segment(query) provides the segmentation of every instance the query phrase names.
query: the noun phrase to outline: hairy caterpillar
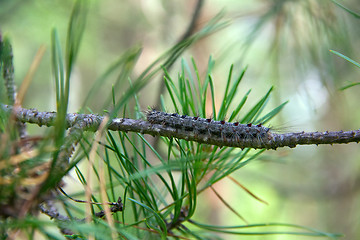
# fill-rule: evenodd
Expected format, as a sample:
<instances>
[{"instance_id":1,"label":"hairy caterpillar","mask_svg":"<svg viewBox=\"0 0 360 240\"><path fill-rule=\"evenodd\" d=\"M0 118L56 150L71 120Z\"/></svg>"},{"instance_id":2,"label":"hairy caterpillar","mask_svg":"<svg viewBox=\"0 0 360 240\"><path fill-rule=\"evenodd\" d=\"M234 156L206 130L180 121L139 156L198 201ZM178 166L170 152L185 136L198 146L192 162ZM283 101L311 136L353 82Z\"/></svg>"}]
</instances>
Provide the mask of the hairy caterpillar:
<instances>
[{"instance_id":1,"label":"hairy caterpillar","mask_svg":"<svg viewBox=\"0 0 360 240\"><path fill-rule=\"evenodd\" d=\"M147 121L152 124L158 124L173 128L178 132L188 133L195 136L205 139L213 138L214 139L221 139L224 141L229 142L242 140L266 142L272 139L272 135L270 129L259 124L258 125L248 124L241 124L237 122L215 121L210 118L206 119L198 117L193 117L184 115L180 115L176 113L168 113L152 110L147 112Z\"/></svg>"}]
</instances>

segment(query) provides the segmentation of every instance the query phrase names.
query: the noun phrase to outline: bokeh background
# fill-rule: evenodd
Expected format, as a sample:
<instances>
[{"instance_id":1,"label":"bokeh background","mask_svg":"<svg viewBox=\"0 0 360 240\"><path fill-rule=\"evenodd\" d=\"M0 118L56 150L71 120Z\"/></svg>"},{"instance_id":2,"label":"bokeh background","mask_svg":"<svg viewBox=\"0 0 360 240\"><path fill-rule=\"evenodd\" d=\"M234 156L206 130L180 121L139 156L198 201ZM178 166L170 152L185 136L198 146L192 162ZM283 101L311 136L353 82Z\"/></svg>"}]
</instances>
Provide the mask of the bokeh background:
<instances>
[{"instance_id":1,"label":"bokeh background","mask_svg":"<svg viewBox=\"0 0 360 240\"><path fill-rule=\"evenodd\" d=\"M295 131L358 130L360 120L359 97L359 87L355 86L343 91L339 88L359 80L360 69L331 53L330 49L338 51L360 63L359 20L330 1L300 0L243 1L239 0L209 0L204 2L195 29L199 29L218 13L223 12L225 21L229 21L228 27L197 42L181 57L190 62L193 57L200 71L204 75L210 55L216 61L213 76L216 85L217 101L221 101L230 65L234 63L234 72L238 73L248 66L239 94L239 99L251 88L248 107L267 92L271 85L275 87L268 110L289 100L285 108L271 123L274 130L282 132ZM269 203L268 206L257 201L229 180L225 179L213 187L250 223L282 222L303 225L330 232L345 233L344 239L360 239L360 233L360 153L358 144L330 146L304 146L267 151L249 165L241 169L232 176L257 195ZM91 0L87 25L71 86L70 112L77 111L95 79L128 48L140 44L143 49L133 75L141 73L149 64L178 41L187 29L197 2L193 0L172 1L162 0ZM28 0L0 0L0 27L2 34L10 37L14 50L16 84L20 85L39 47L45 45L47 50L24 99L24 107L48 111L55 111L55 86L51 72L50 49L50 34L53 27L57 29L64 47L68 21L74 0ZM200 195L197 220L202 222L223 225L247 224L230 210L209 190ZM155 104L159 97L157 89L161 80L159 74L140 93L140 103L144 110ZM88 105L95 112L102 112L100 101L111 94L112 81L107 81ZM356 0L340 1L348 8L360 14L360 6ZM290 236L255 236L250 239L290 239ZM180 68L177 61L170 73L175 79ZM33 126L30 130L34 133L43 130ZM228 239L237 239L237 237L221 236ZM292 236L291 239L307 239ZM169 111L173 110L169 101Z\"/></svg>"}]
</instances>

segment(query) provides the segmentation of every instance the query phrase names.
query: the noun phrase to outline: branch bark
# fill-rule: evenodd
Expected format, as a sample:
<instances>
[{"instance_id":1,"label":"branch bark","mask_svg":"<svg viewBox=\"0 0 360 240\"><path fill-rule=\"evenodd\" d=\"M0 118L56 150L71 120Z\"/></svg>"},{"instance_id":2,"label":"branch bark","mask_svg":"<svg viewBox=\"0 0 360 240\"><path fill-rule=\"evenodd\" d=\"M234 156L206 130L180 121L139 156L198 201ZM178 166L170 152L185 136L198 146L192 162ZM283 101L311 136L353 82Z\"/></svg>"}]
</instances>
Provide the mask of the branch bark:
<instances>
[{"instance_id":1,"label":"branch bark","mask_svg":"<svg viewBox=\"0 0 360 240\"><path fill-rule=\"evenodd\" d=\"M282 147L288 147L293 148L299 145L341 144L360 141L360 130L347 131L323 132L300 132L279 134L271 132L267 138L261 140L248 138L240 139L230 142L221 137L213 137L209 138L187 133L181 132L174 128L160 124L152 124L147 121L139 119L115 118L108 122L107 126L108 130L115 131L134 132L156 136L156 135L171 138L175 138L223 147L251 148L258 149L276 149ZM35 109L14 108L11 106L5 105L1 105L0 109L8 115L13 114L16 120L25 123L32 123L41 126L55 126L56 112L40 112ZM105 116L93 114L85 114L69 113L66 118L67 127L69 128L81 123L82 130L87 131L96 131Z\"/></svg>"}]
</instances>

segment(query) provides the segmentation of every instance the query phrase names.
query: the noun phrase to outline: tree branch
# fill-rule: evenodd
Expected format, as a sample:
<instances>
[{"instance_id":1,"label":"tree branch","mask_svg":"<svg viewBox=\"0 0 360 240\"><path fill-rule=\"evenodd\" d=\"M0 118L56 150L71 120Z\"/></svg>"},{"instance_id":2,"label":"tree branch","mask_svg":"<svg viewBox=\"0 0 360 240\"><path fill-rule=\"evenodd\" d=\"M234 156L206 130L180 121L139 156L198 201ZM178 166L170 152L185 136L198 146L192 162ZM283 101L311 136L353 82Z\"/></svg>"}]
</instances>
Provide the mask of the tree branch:
<instances>
[{"instance_id":1,"label":"tree branch","mask_svg":"<svg viewBox=\"0 0 360 240\"><path fill-rule=\"evenodd\" d=\"M40 211L48 216L53 219L57 220L57 221L66 223L71 224L71 221L75 221L84 223L86 219L84 217L83 219L71 218L67 216L65 216L59 213L56 207L54 206L52 201L46 201L38 205ZM90 204L107 205L111 205L110 211L111 213L115 213L121 211L123 211L123 206L121 197L119 197L117 201L117 202L102 204L104 203L92 203ZM63 234L72 235L74 234L70 229L64 228L64 227L60 225L60 228ZM94 216L99 218L103 218L105 216L105 212L103 209L102 211L95 213ZM80 201L76 200L76 202L86 202L84 201ZM73 200L75 199L70 198Z\"/></svg>"},{"instance_id":2,"label":"tree branch","mask_svg":"<svg viewBox=\"0 0 360 240\"><path fill-rule=\"evenodd\" d=\"M293 148L299 145L339 144L343 143L360 142L360 130L329 132L302 132L279 134L270 131L266 137L261 139L253 138L239 138L234 141L229 141L221 136L205 136L199 135L189 132L179 131L175 128L161 124L153 124L147 121L138 119L116 118L110 121L107 126L108 130L128 132L136 132L144 134L155 135L172 138L184 139L184 140L213 145L221 147L225 146L230 147L264 149L276 149L282 147L288 147ZM56 112L40 112L35 109L14 108L11 106L1 104L0 109L4 112L10 115L12 113L16 120L25 123L32 123L41 126L55 126ZM72 113L66 115L66 123L68 128L72 127L78 124L82 126L82 131L96 131L104 117L100 115L90 114L80 114Z\"/></svg>"}]
</instances>

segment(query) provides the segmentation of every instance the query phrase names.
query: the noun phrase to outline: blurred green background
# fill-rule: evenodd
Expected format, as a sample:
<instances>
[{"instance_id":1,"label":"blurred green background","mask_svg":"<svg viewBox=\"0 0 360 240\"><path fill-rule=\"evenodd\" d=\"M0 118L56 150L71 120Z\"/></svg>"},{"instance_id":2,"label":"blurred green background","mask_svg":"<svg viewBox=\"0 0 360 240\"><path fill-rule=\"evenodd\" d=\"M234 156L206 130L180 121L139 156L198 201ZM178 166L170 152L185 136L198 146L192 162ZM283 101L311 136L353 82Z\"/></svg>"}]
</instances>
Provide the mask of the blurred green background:
<instances>
[{"instance_id":1,"label":"blurred green background","mask_svg":"<svg viewBox=\"0 0 360 240\"><path fill-rule=\"evenodd\" d=\"M217 61L213 75L216 84L217 98L221 99L230 65L234 63L235 73L239 73L244 67L248 66L239 98L251 88L252 92L249 101L263 95L271 86L276 86L269 109L289 100L288 104L272 123L274 130L279 132L302 131L350 130L359 128L360 116L358 86L342 91L338 90L349 83L359 81L360 69L328 51L332 49L360 62L360 31L358 27L360 20L349 14L330 1L300 0L245 1L235 0L205 0L196 28L199 29L221 10L225 13L224 19L231 23L228 27L196 43L182 57L188 61L193 57L203 75L210 55ZM360 152L357 144L330 146L304 146L268 151L256 161L231 175L258 196L267 201L269 205L258 202L227 178L213 187L250 223L283 222L313 227L324 231L344 233L344 239L360 239L360 209L359 182ZM127 49L137 44L142 46L143 50L135 69L134 75L138 74L167 49L174 45L187 28L196 4L194 0L175 1L159 0L105 0L99 1L91 0L87 25L71 86L70 112L78 111L94 80ZM24 107L48 111L55 111L55 85L51 75L50 52L50 35L52 28L56 27L64 46L68 21L73 3L69 0L27 0L0 0L0 26L2 34L10 37L14 50L16 84L20 85L39 47L45 45L47 50L25 98ZM199 195L201 204L197 219L202 222L223 225L245 224L242 220L228 210L210 190ZM160 74L140 92L140 104L144 110L157 103ZM101 113L104 96L110 96L113 82L107 81L87 105L95 112ZM340 2L355 12L360 12L359 3L355 0ZM290 236L255 236L250 239L290 239ZM171 74L175 79L180 66L178 62L171 70ZM31 131L36 134L39 128L32 126ZM303 239L307 237L291 237L291 239ZM169 101L169 111L174 111ZM231 239L239 239L236 237L222 236Z\"/></svg>"}]
</instances>

